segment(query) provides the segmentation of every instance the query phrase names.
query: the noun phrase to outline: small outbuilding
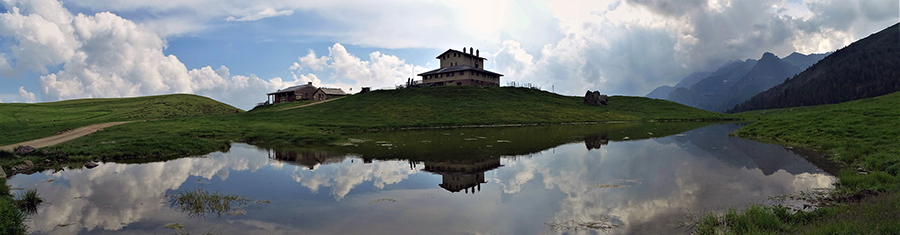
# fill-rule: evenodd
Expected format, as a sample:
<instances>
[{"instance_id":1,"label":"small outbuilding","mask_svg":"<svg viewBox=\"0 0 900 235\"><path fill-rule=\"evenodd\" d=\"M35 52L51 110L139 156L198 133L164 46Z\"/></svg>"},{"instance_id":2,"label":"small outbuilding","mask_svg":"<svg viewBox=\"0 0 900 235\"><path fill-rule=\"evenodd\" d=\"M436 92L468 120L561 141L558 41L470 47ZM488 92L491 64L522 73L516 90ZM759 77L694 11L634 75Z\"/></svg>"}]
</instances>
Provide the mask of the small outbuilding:
<instances>
[{"instance_id":1,"label":"small outbuilding","mask_svg":"<svg viewBox=\"0 0 900 235\"><path fill-rule=\"evenodd\" d=\"M326 88L322 87L324 88L319 88L314 92L313 96L313 100L321 101L324 100L340 97L346 96L347 95L342 89L338 88Z\"/></svg>"}]
</instances>

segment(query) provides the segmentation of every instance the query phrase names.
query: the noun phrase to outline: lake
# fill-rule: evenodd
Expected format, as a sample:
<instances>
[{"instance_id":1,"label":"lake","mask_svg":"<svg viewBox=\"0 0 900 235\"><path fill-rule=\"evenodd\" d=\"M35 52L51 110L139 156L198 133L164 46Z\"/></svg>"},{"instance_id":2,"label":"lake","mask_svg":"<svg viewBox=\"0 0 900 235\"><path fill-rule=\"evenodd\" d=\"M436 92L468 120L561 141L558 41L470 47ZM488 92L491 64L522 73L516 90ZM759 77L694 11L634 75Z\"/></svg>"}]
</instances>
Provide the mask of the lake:
<instances>
[{"instance_id":1,"label":"lake","mask_svg":"<svg viewBox=\"0 0 900 235\"><path fill-rule=\"evenodd\" d=\"M821 160L814 164L790 148L727 136L742 125L738 124L655 123L646 124L573 125L400 131L357 134L344 143L318 147L286 146L275 148L236 143L229 151L167 161L138 164L103 163L93 169L76 169L13 176L8 183L14 188L35 188L46 201L27 221L30 231L41 234L174 234L178 228L184 233L249 234L541 234L553 233L620 234L687 233L689 228L678 226L690 220L688 216L756 203L780 203L768 197L832 187L834 167ZM180 196L202 195L209 200L188 200Z\"/></svg>"}]
</instances>

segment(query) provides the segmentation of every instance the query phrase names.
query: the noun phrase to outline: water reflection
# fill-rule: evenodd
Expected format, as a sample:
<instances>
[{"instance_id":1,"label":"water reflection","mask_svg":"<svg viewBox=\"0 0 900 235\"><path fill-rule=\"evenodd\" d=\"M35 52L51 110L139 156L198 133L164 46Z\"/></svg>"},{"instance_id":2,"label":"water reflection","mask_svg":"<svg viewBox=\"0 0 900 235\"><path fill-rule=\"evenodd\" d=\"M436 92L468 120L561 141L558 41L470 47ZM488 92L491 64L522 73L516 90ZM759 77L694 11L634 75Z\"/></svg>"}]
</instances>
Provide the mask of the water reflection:
<instances>
[{"instance_id":1,"label":"water reflection","mask_svg":"<svg viewBox=\"0 0 900 235\"><path fill-rule=\"evenodd\" d=\"M593 135L595 136L591 136L585 137L584 141L587 149L589 150L596 149L600 149L602 145L607 145L609 141L609 137L606 135Z\"/></svg>"},{"instance_id":2,"label":"water reflection","mask_svg":"<svg viewBox=\"0 0 900 235\"><path fill-rule=\"evenodd\" d=\"M481 190L481 184L486 183L484 173L502 166L498 157L491 159L469 160L453 161L455 160L436 161L425 161L423 170L432 173L437 174L442 176L442 183L438 185L447 191L455 193L464 190L466 194L470 192L474 193Z\"/></svg>"},{"instance_id":3,"label":"water reflection","mask_svg":"<svg viewBox=\"0 0 900 235\"><path fill-rule=\"evenodd\" d=\"M727 136L737 125L719 125L690 130L685 126L588 126L439 130L363 135L343 146L273 150L236 143L229 152L148 164L104 164L92 170L71 170L14 176L10 181L13 187L37 188L49 203L28 221L33 232L50 234L171 233L164 225L180 222L189 233L215 232L241 234L374 234L497 233L501 234L570 233L593 233L607 229L609 233L679 233L677 226L686 213L745 205L750 202L764 202L768 196L830 186L834 177L780 146L763 144ZM197 189L271 201L271 205L248 213L199 220L191 219L168 205L164 197L188 189ZM646 139L667 134L679 134L666 137Z\"/></svg>"}]
</instances>

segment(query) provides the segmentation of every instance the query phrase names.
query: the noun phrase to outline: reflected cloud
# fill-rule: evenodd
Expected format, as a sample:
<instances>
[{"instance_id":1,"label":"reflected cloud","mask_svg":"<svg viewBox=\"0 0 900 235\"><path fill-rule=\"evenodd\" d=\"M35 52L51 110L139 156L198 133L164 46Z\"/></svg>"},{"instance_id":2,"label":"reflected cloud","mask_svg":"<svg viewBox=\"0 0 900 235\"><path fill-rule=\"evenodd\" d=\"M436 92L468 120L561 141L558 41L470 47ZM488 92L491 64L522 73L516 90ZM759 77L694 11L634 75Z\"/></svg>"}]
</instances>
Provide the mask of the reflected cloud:
<instances>
[{"instance_id":1,"label":"reflected cloud","mask_svg":"<svg viewBox=\"0 0 900 235\"><path fill-rule=\"evenodd\" d=\"M379 189L383 189L387 185L399 183L422 168L411 168L407 162L401 161L376 161L368 162L355 159L346 159L338 164L315 165L317 167L305 168L298 168L293 171L291 175L294 180L315 193L321 188L327 187L331 189L331 193L337 201L342 199L355 187L365 182L371 181L373 186Z\"/></svg>"},{"instance_id":2,"label":"reflected cloud","mask_svg":"<svg viewBox=\"0 0 900 235\"><path fill-rule=\"evenodd\" d=\"M262 151L248 145L236 144L229 153L213 153L203 157L179 159L165 162L145 164L128 164L106 163L89 170L68 170L55 173L43 173L30 176L17 175L10 183L16 183L21 178L39 178L43 180L22 179L22 181L31 181L31 185L16 184L16 187L36 187L48 203L38 209L38 213L30 218L27 224L32 231L40 233L52 233L73 234L82 229L89 231L97 229L108 230L118 230L129 224L143 219L167 207L163 195L169 190L176 190L191 176L209 179L216 177L222 180L227 179L230 171L254 171L268 164L267 158L249 158L244 156L266 154ZM51 183L45 179L57 179Z\"/></svg>"},{"instance_id":3,"label":"reflected cloud","mask_svg":"<svg viewBox=\"0 0 900 235\"><path fill-rule=\"evenodd\" d=\"M804 159L779 146L772 146L725 136L738 126L717 125L662 138L609 143L609 139L620 139L628 131L572 132L575 128L551 130L546 127L527 129L540 131L538 135L526 136L522 130L497 129L499 135L486 130L457 130L450 135L417 132L413 142L406 144L398 137L390 141L393 147L366 146L294 151L266 150L243 144L234 144L229 152L148 164L103 164L97 168L16 176L9 182L15 187L36 188L48 202L27 224L37 233L63 234L120 232L153 234L172 232L161 226L175 221L194 229L223 228L230 233L249 234L346 233L501 233L524 234L563 232L596 233L595 229L609 228L608 233L669 234L685 219L684 214L744 206L751 202L763 202L769 196L830 187L835 178ZM164 194L191 189L191 186L230 192L260 200L271 200L273 205L246 215L183 221L186 217L167 205ZM444 146L431 155L426 149L451 138L472 146L462 150ZM512 149L515 143L529 145L508 156L500 148ZM663 131L641 127L627 135ZM556 145L537 145L546 134ZM495 139L512 139L510 146L499 146ZM481 154L465 155L453 154L481 150ZM430 138L432 142L421 142L421 138ZM568 226L587 229L573 231Z\"/></svg>"}]
</instances>

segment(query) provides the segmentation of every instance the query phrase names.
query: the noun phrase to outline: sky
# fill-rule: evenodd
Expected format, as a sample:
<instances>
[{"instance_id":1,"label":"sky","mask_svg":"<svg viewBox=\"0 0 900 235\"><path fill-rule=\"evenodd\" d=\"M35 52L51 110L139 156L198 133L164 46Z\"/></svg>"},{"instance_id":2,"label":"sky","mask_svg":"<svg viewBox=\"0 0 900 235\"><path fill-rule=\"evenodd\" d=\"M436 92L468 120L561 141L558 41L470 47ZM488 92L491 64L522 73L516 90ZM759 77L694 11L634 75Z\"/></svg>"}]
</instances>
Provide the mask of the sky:
<instances>
[{"instance_id":1,"label":"sky","mask_svg":"<svg viewBox=\"0 0 900 235\"><path fill-rule=\"evenodd\" d=\"M581 95L587 90L598 90L603 94L641 96L662 85L673 85L692 72L713 70L729 61L760 58L765 51L784 57L795 51L806 54L832 52L900 21L900 3L895 0L692 0L678 1L656 0L533 1L529 0L459 1L355 0L303 1L289 0L0 0L0 102L45 102L84 98L129 97L161 94L184 93L203 95L245 110L266 99L265 93L311 81L315 86L338 87L353 94L363 87L390 89L440 65L435 57L446 49L476 48L487 61L484 68L503 74L500 85L530 83L542 89L566 95Z\"/></svg>"}]
</instances>

